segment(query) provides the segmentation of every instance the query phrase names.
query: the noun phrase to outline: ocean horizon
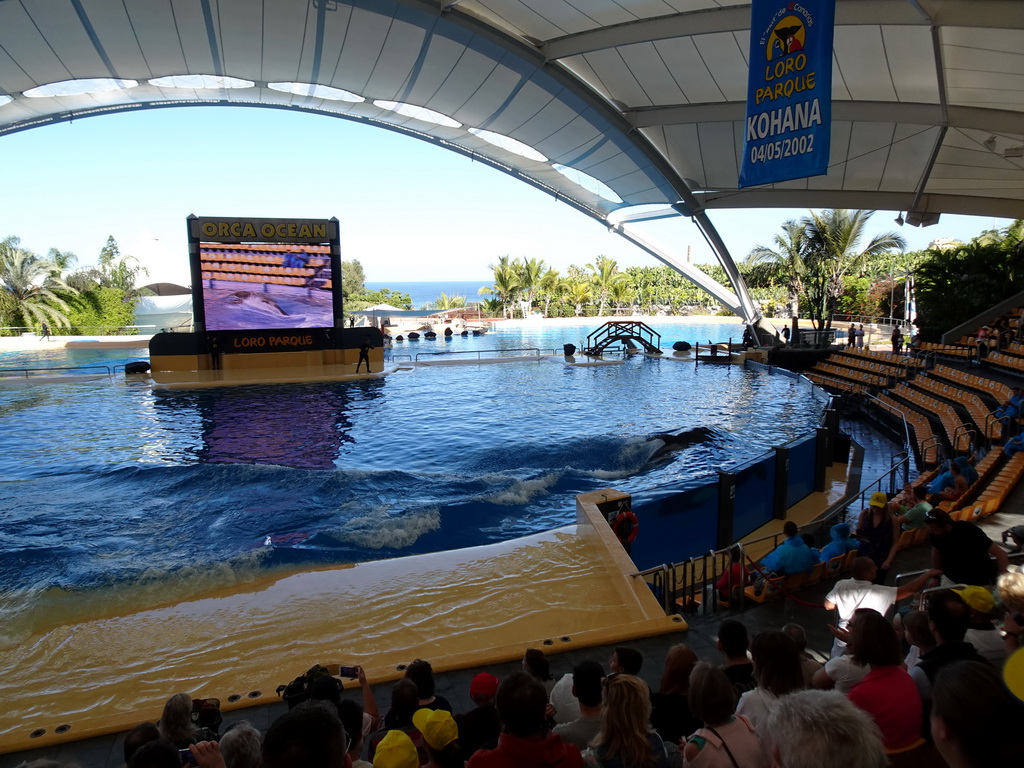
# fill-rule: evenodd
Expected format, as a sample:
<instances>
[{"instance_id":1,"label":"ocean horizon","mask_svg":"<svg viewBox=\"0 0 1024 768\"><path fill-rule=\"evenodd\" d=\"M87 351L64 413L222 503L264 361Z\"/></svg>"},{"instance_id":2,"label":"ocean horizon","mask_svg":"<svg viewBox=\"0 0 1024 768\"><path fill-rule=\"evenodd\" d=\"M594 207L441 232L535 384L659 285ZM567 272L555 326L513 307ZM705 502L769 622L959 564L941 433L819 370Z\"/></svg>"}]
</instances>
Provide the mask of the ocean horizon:
<instances>
[{"instance_id":1,"label":"ocean horizon","mask_svg":"<svg viewBox=\"0 0 1024 768\"><path fill-rule=\"evenodd\" d=\"M458 296L464 296L467 302L478 302L485 298L479 295L479 288L492 285L493 281L480 280L474 281L449 281L365 281L364 285L367 291L375 291L383 289L389 289L397 292L409 294L414 309L421 309L433 304L443 292L447 297Z\"/></svg>"}]
</instances>

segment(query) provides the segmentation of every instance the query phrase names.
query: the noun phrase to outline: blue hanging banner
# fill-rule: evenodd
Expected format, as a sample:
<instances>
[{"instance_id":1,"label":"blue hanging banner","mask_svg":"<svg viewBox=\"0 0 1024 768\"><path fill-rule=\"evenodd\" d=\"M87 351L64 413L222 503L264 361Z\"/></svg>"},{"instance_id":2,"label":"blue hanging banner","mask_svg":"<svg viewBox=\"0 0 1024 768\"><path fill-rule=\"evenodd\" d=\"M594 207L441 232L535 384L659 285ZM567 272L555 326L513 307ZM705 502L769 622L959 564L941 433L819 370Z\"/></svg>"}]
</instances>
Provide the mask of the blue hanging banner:
<instances>
[{"instance_id":1,"label":"blue hanging banner","mask_svg":"<svg viewBox=\"0 0 1024 768\"><path fill-rule=\"evenodd\" d=\"M832 61L835 0L807 0L786 3L779 0L752 0L747 108L744 129L745 141L739 188L825 174L828 170L831 130Z\"/></svg>"}]
</instances>

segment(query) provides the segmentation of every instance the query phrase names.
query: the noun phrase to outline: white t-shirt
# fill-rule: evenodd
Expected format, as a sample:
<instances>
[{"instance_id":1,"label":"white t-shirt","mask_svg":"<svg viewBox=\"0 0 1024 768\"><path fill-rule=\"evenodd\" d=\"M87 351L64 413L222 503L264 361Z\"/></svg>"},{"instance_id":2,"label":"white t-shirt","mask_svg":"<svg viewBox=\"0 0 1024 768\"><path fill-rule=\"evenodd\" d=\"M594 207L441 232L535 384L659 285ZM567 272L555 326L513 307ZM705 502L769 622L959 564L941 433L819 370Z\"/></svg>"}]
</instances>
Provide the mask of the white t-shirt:
<instances>
[{"instance_id":1,"label":"white t-shirt","mask_svg":"<svg viewBox=\"0 0 1024 768\"><path fill-rule=\"evenodd\" d=\"M572 693L573 683L572 673L565 673L555 684L549 695L549 701L555 708L554 720L560 725L578 720L580 716L579 702Z\"/></svg>"},{"instance_id":2,"label":"white t-shirt","mask_svg":"<svg viewBox=\"0 0 1024 768\"><path fill-rule=\"evenodd\" d=\"M760 722L766 717L771 707L778 699L769 691L758 688L742 693L737 704L736 714L745 716L756 729Z\"/></svg>"},{"instance_id":3,"label":"white t-shirt","mask_svg":"<svg viewBox=\"0 0 1024 768\"><path fill-rule=\"evenodd\" d=\"M990 629L968 629L965 635L965 641L971 643L979 654L989 662L1001 668L1007 657L1007 651L1005 643L999 631L994 628Z\"/></svg>"},{"instance_id":4,"label":"white t-shirt","mask_svg":"<svg viewBox=\"0 0 1024 768\"><path fill-rule=\"evenodd\" d=\"M860 608L866 608L875 610L884 616L890 607L896 603L897 588L893 586L877 585L868 581L850 578L838 581L830 593L826 595L825 600L836 605L838 613L837 628L846 629L854 612ZM835 638L831 655L833 659L840 656L845 648L845 643Z\"/></svg>"},{"instance_id":5,"label":"white t-shirt","mask_svg":"<svg viewBox=\"0 0 1024 768\"><path fill-rule=\"evenodd\" d=\"M835 684L835 689L845 695L858 683L865 677L869 670L868 666L855 663L850 656L840 656L829 660L824 664L824 669L827 675Z\"/></svg>"}]
</instances>

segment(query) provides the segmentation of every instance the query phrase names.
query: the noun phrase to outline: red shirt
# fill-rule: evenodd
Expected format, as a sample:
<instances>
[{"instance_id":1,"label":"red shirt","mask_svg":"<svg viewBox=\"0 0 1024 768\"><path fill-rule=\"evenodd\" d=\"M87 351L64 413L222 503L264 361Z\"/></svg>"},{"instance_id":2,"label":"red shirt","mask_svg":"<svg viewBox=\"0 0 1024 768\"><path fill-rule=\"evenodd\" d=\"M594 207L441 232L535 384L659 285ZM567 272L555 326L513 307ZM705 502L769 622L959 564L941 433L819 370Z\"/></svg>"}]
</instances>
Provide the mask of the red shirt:
<instances>
[{"instance_id":1,"label":"red shirt","mask_svg":"<svg viewBox=\"0 0 1024 768\"><path fill-rule=\"evenodd\" d=\"M715 584L716 589L724 596L728 596L730 587L735 588L745 586L747 581L747 572L745 564L741 562L737 562L731 564Z\"/></svg>"},{"instance_id":2,"label":"red shirt","mask_svg":"<svg viewBox=\"0 0 1024 768\"><path fill-rule=\"evenodd\" d=\"M910 675L898 665L871 669L865 677L849 691L848 697L858 707L870 714L882 732L885 750L898 750L912 745L922 737L922 704L917 687Z\"/></svg>"},{"instance_id":3,"label":"red shirt","mask_svg":"<svg viewBox=\"0 0 1024 768\"><path fill-rule=\"evenodd\" d=\"M474 753L467 764L467 768L583 768L583 762L580 750L574 744L565 744L556 734L549 734L543 738L535 739L526 739L503 732L500 736L497 748L492 750L480 750Z\"/></svg>"}]
</instances>

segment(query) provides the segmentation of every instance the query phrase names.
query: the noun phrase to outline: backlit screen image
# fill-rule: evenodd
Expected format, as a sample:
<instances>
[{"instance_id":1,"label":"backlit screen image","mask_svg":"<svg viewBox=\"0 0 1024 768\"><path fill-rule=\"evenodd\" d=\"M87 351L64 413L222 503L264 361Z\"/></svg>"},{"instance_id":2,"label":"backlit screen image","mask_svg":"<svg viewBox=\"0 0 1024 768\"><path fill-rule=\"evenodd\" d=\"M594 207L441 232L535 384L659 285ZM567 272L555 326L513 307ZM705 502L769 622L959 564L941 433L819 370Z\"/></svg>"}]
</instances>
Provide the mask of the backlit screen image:
<instances>
[{"instance_id":1,"label":"backlit screen image","mask_svg":"<svg viewBox=\"0 0 1024 768\"><path fill-rule=\"evenodd\" d=\"M306 328L328 328L334 326L333 289L330 249L328 245L263 243L200 243L199 249L202 278L202 294L207 331Z\"/></svg>"}]
</instances>

